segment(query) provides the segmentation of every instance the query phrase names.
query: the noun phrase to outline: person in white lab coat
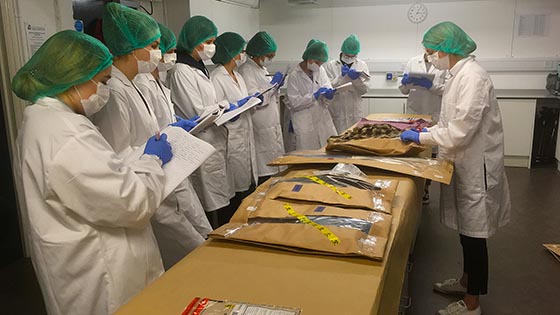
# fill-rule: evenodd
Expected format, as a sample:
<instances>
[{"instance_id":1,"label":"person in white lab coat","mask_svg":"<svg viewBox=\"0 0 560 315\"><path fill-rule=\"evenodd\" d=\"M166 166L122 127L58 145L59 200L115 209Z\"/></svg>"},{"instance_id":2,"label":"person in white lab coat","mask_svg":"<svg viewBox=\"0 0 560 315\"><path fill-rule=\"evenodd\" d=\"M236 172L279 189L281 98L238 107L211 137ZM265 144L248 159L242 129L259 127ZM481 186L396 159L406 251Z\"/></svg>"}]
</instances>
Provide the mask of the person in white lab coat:
<instances>
[{"instance_id":1,"label":"person in white lab coat","mask_svg":"<svg viewBox=\"0 0 560 315\"><path fill-rule=\"evenodd\" d=\"M326 43L312 38L302 56L303 61L298 64L290 73L287 80L287 85L288 107L290 111L291 121L296 138L296 150L309 150L318 149L325 145L329 137L337 134L333 121L329 112L328 107L334 97L335 92L332 88L330 81L325 71L321 66L328 60L328 49Z\"/></svg>"},{"instance_id":2,"label":"person in white lab coat","mask_svg":"<svg viewBox=\"0 0 560 315\"><path fill-rule=\"evenodd\" d=\"M171 99L175 107L176 113L184 117L192 117L219 106L229 108L229 103L225 102L218 104L213 84L210 80L209 74L204 62L211 59L215 52L215 46L214 42L217 36L217 29L214 23L204 16L195 16L186 21L178 37L177 50L177 62L168 73L167 82L168 86L171 90ZM208 216L212 218L211 222L214 228L218 226L217 217L217 211L228 206L234 193L228 182L226 163L228 133L226 127L214 125L200 132L196 136L214 146L216 152L197 170L191 176L194 187Z\"/></svg>"},{"instance_id":3,"label":"person in white lab coat","mask_svg":"<svg viewBox=\"0 0 560 315\"><path fill-rule=\"evenodd\" d=\"M439 157L452 161L455 165L451 185L441 185L441 219L444 224L458 231L463 249L464 271L460 280L450 279L434 285L435 290L444 293L465 293L464 299L452 304L436 313L440 315L481 315L479 296L487 293L488 273L488 257L486 239L495 234L496 230L509 222L511 207L508 183L504 166L504 145L502 121L492 81L487 73L470 54L476 49L476 44L462 29L452 22L442 22L429 29L424 36L423 41L430 63L439 70L449 70L450 75L444 91L440 119L437 125L423 132L409 130L402 133L401 139L429 145L439 145Z\"/></svg>"},{"instance_id":4,"label":"person in white lab coat","mask_svg":"<svg viewBox=\"0 0 560 315\"><path fill-rule=\"evenodd\" d=\"M150 73L141 73L137 74L133 81L154 111L158 124L158 128L162 129L171 124L176 123L175 112L170 97L170 90L164 86L159 77L162 64L167 66L171 62L165 58L166 55L173 54L176 46L176 38L172 31L165 26L158 23L162 35L160 39L160 49L164 55L160 61L157 69ZM211 226L206 216L202 205L195 191L190 178L188 178L174 190L176 198L172 200L204 239L212 230ZM184 250L167 249L166 252L174 253L171 259L167 259L170 255L165 255L164 262L165 269L168 269L181 258L185 256ZM160 248L167 246L169 243L162 240ZM171 245L176 245L176 242L171 242Z\"/></svg>"},{"instance_id":5,"label":"person in white lab coat","mask_svg":"<svg viewBox=\"0 0 560 315\"><path fill-rule=\"evenodd\" d=\"M282 73L277 72L272 79L268 77L269 73L266 67L270 65L277 51L277 45L271 35L266 32L262 31L255 34L249 41L246 48L246 52L250 58L239 68L239 72L244 80L250 95L267 90L274 84L278 84L278 88L263 95L263 103L251 112L251 116L255 141L257 163L258 183L264 182L272 175L278 174L281 168L277 166L266 165L276 158L284 154L284 147L280 117L279 96L279 87L283 84L284 80Z\"/></svg>"},{"instance_id":6,"label":"person in white lab coat","mask_svg":"<svg viewBox=\"0 0 560 315\"><path fill-rule=\"evenodd\" d=\"M106 82L110 77L112 55L100 41L88 35L67 29L56 34L47 40L13 78L12 89L21 98L34 103L25 109L23 120L18 136L14 167L19 187L24 189L18 193L22 207L22 225L48 314L53 315L80 314L111 314L164 272L158 248L150 223L150 219L162 200L164 181L162 165L172 158L171 148L164 135L157 142L154 136L148 140L144 154L140 158L126 163L117 156L109 144L88 118L103 107L108 98L109 92Z\"/></svg>"},{"instance_id":7,"label":"person in white lab coat","mask_svg":"<svg viewBox=\"0 0 560 315\"><path fill-rule=\"evenodd\" d=\"M160 83L166 86L167 73L175 64L177 59L177 55L176 50L177 40L175 34L166 26L158 22L162 36L160 39L160 49L163 55L162 59L158 65L158 72L157 76ZM156 110L156 115L158 114Z\"/></svg>"},{"instance_id":8,"label":"person in white lab coat","mask_svg":"<svg viewBox=\"0 0 560 315\"><path fill-rule=\"evenodd\" d=\"M363 61L357 58L360 51L360 42L356 35L352 34L343 41L339 58L331 61L323 65L334 89L351 81L352 88L335 94L335 97L328 108L336 128L338 134L342 133L360 120L364 116L362 102L362 95L368 92L369 70L367 64Z\"/></svg>"},{"instance_id":9,"label":"person in white lab coat","mask_svg":"<svg viewBox=\"0 0 560 315\"><path fill-rule=\"evenodd\" d=\"M408 95L406 107L406 112L410 114L416 114L431 115L432 121L437 122L440 114L442 97L444 90L446 77L449 71L445 70L440 70L433 66L427 59L427 52L421 55L412 58L408 61L404 70L404 74L399 89L403 94ZM424 189L423 204L429 203L429 188L431 184L431 180L427 180ZM411 77L408 73L425 73L434 75L433 82L426 78ZM432 150L432 156L435 157L437 153L437 147Z\"/></svg>"},{"instance_id":10,"label":"person in white lab coat","mask_svg":"<svg viewBox=\"0 0 560 315\"><path fill-rule=\"evenodd\" d=\"M155 70L161 58L159 47L160 32L157 23L149 15L115 3L110 3L105 6L103 21L103 31L106 44L116 57L111 73L112 77L109 81L111 92L107 105L92 118L103 135L121 157L126 158L138 147L142 145L149 137L158 133L160 129L153 106L131 80L139 73L149 73ZM186 217L185 213L196 217L195 213L189 213L191 209L181 209L186 204L178 201L188 198L188 192L180 188L167 196L152 219L153 230L157 239L164 265L167 269L181 259L205 240L204 236L195 228L190 220Z\"/></svg>"},{"instance_id":11,"label":"person in white lab coat","mask_svg":"<svg viewBox=\"0 0 560 315\"><path fill-rule=\"evenodd\" d=\"M231 186L235 192L235 196L230 202L230 206L227 211L219 212L220 225L227 223L240 204L243 198L249 195L254 189L258 179L254 137L251 116L252 109L243 113L233 120L225 124L228 131L228 143L227 160L228 178ZM215 42L216 52L211 60L217 65L210 75L216 94L217 101L226 101L233 104L249 96L243 77L238 73L237 68L245 62L247 57L244 50L246 42L238 33L226 32L217 37Z\"/></svg>"}]
</instances>

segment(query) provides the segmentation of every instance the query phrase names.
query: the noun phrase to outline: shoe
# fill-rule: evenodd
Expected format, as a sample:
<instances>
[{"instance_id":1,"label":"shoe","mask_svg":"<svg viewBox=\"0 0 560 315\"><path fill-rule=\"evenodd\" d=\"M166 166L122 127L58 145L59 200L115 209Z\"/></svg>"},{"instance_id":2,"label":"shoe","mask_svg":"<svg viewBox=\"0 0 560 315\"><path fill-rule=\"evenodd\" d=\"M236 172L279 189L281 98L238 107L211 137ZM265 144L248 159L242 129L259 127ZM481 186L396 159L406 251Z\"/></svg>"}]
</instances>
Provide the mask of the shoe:
<instances>
[{"instance_id":1,"label":"shoe","mask_svg":"<svg viewBox=\"0 0 560 315\"><path fill-rule=\"evenodd\" d=\"M440 310L434 314L438 315L480 315L482 314L480 306L473 310L468 310L468 309L463 300L460 300L460 301L449 304L445 309Z\"/></svg>"},{"instance_id":2,"label":"shoe","mask_svg":"<svg viewBox=\"0 0 560 315\"><path fill-rule=\"evenodd\" d=\"M422 204L426 205L430 203L430 196L428 191L425 191L423 196L422 199Z\"/></svg>"},{"instance_id":3,"label":"shoe","mask_svg":"<svg viewBox=\"0 0 560 315\"><path fill-rule=\"evenodd\" d=\"M433 290L444 294L455 295L460 295L462 296L466 294L467 290L466 288L461 285L459 280L457 279L448 279L440 283L435 283L433 286Z\"/></svg>"}]
</instances>

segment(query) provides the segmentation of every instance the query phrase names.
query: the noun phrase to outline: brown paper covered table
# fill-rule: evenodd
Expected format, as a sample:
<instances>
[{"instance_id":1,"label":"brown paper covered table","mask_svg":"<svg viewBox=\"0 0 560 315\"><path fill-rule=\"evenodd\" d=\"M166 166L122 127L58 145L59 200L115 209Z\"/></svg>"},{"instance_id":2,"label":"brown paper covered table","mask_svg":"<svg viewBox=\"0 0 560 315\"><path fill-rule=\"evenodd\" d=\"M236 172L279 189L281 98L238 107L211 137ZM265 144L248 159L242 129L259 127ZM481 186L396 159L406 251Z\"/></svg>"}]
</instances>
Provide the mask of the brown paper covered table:
<instances>
[{"instance_id":1,"label":"brown paper covered table","mask_svg":"<svg viewBox=\"0 0 560 315\"><path fill-rule=\"evenodd\" d=\"M302 254L255 245L209 240L186 257L117 311L118 315L179 315L193 298L198 297L301 308L304 315L353 314L397 314L408 257L420 216L423 179L391 174L390 178L400 179L392 210L393 219L391 232L384 260L380 262L362 258L325 256ZM367 174L376 174L376 170L369 170ZM386 171L377 173L387 175Z\"/></svg>"}]
</instances>

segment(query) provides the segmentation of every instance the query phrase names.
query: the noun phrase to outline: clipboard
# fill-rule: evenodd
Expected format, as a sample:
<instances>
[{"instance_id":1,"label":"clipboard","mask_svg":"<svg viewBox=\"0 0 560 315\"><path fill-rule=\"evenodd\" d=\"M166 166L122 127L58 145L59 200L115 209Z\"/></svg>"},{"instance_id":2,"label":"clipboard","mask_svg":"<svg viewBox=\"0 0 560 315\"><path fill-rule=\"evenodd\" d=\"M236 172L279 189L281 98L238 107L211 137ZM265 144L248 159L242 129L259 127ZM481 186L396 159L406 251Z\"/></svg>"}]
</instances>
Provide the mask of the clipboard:
<instances>
[{"instance_id":1,"label":"clipboard","mask_svg":"<svg viewBox=\"0 0 560 315\"><path fill-rule=\"evenodd\" d=\"M409 78L425 78L429 80L431 81L432 83L435 77L435 74L431 73L410 72L409 72L408 75Z\"/></svg>"}]
</instances>

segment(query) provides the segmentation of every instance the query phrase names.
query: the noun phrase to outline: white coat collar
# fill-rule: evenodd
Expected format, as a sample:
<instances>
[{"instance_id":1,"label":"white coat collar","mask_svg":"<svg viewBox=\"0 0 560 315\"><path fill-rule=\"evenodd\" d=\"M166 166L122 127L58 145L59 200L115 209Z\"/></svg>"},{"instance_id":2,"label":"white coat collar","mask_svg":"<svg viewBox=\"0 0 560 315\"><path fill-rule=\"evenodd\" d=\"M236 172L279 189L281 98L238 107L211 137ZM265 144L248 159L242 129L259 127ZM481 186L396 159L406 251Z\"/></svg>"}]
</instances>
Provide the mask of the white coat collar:
<instances>
[{"instance_id":1,"label":"white coat collar","mask_svg":"<svg viewBox=\"0 0 560 315\"><path fill-rule=\"evenodd\" d=\"M263 72L268 73L266 67L261 68L255 61L250 58L248 58L246 62L247 66L253 67L255 68L259 71Z\"/></svg>"},{"instance_id":2,"label":"white coat collar","mask_svg":"<svg viewBox=\"0 0 560 315\"><path fill-rule=\"evenodd\" d=\"M121 81L124 85L128 87L132 87L132 82L127 78L125 74L116 67L113 64L111 72L111 79L115 79Z\"/></svg>"},{"instance_id":3,"label":"white coat collar","mask_svg":"<svg viewBox=\"0 0 560 315\"><path fill-rule=\"evenodd\" d=\"M455 76L462 68L466 63L474 60L474 56L470 55L462 59L455 64L454 67L449 70L449 72L451 76Z\"/></svg>"},{"instance_id":4,"label":"white coat collar","mask_svg":"<svg viewBox=\"0 0 560 315\"><path fill-rule=\"evenodd\" d=\"M76 114L71 108L64 103L58 99L50 97L43 97L39 99L36 102L37 105L42 106L53 108L57 110L68 112L70 112Z\"/></svg>"}]
</instances>

